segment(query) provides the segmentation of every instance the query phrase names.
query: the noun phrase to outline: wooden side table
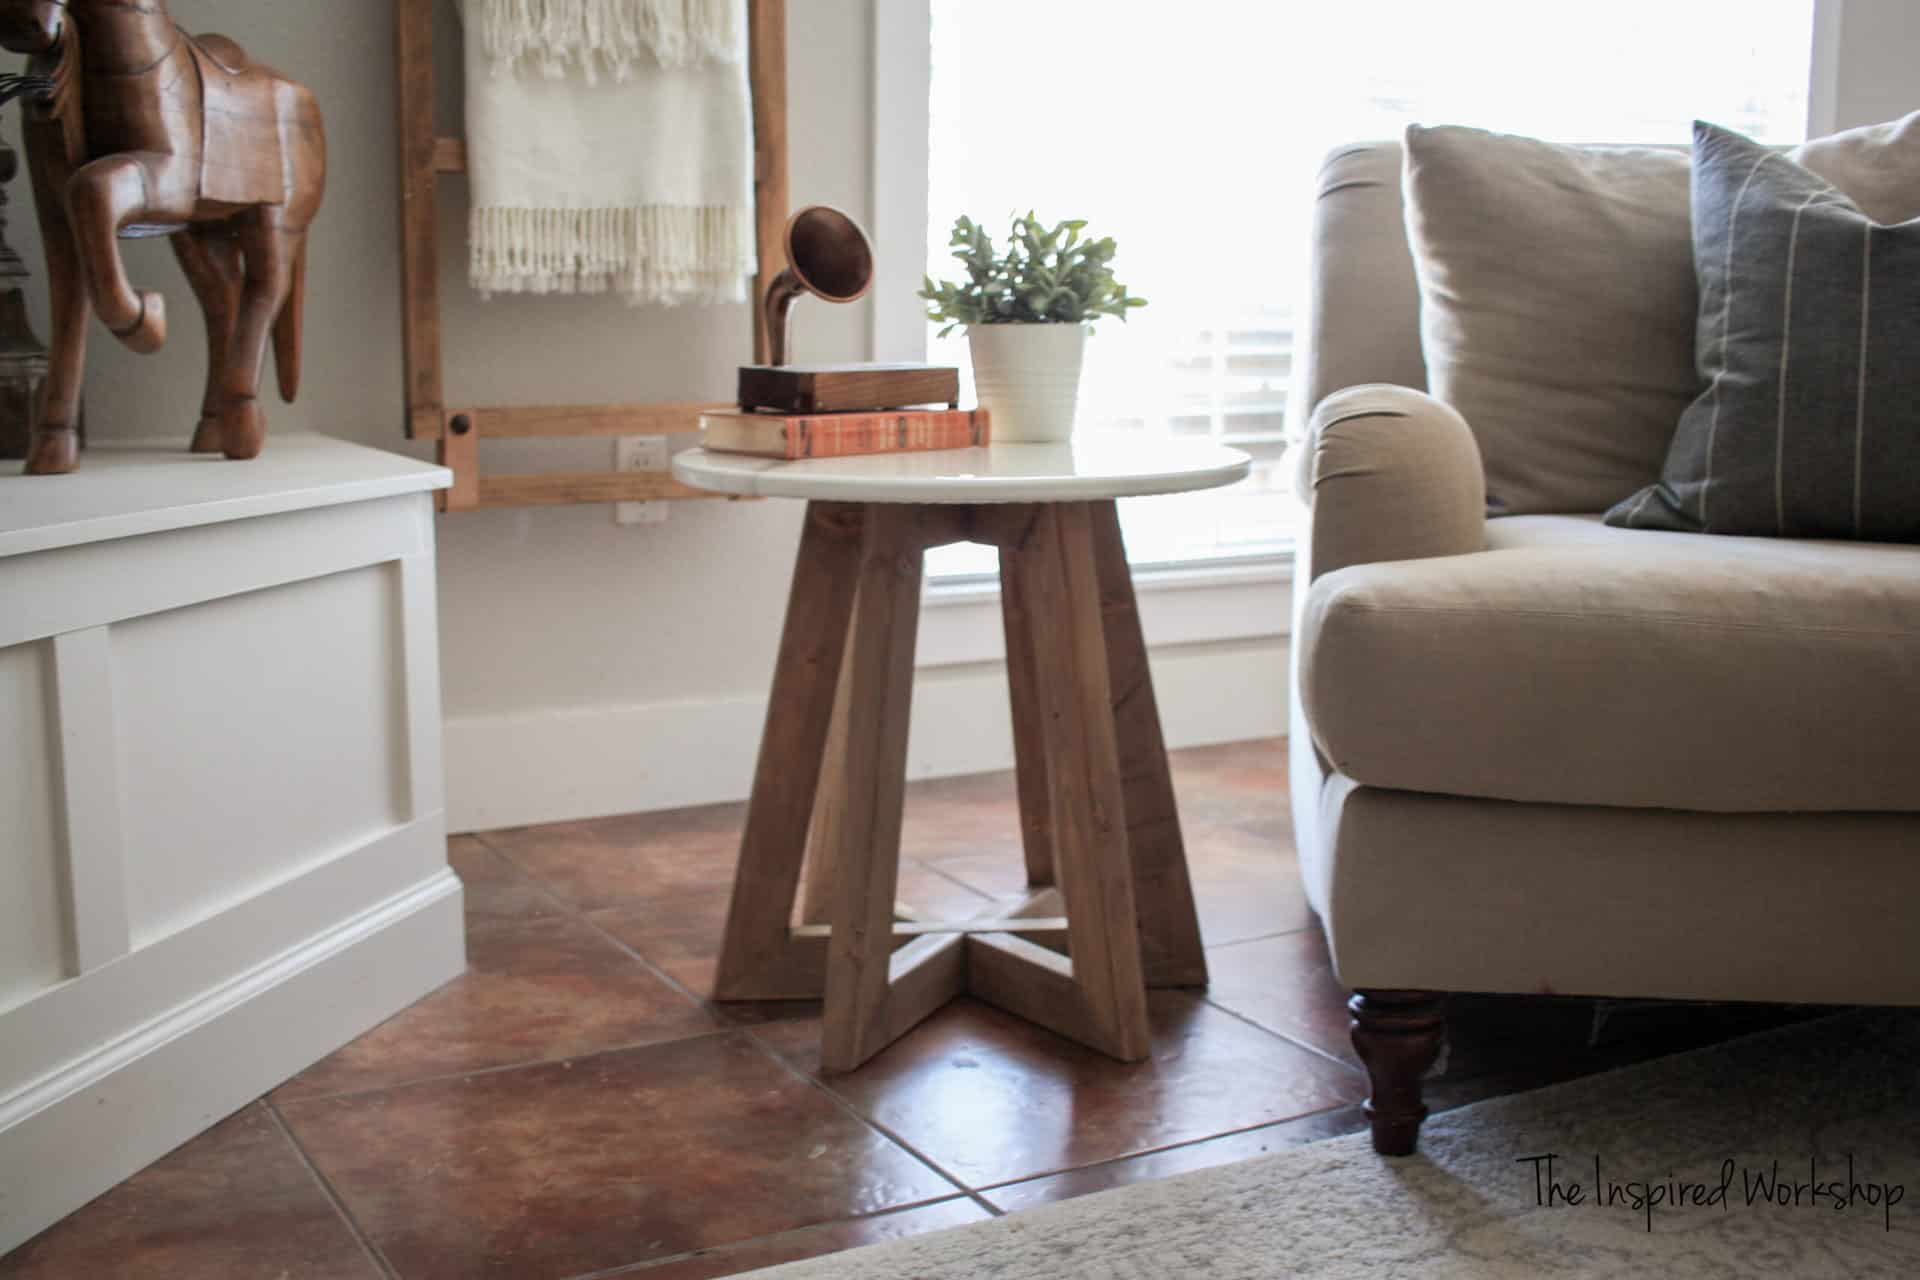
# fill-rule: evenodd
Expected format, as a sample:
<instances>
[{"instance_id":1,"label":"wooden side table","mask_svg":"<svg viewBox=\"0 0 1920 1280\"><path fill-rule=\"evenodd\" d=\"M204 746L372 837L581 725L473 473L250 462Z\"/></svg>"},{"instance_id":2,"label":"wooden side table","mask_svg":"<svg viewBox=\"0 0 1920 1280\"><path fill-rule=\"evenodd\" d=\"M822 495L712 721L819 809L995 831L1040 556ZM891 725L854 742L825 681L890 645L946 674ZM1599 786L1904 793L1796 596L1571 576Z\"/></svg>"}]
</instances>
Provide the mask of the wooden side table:
<instances>
[{"instance_id":1,"label":"wooden side table","mask_svg":"<svg viewBox=\"0 0 1920 1280\"><path fill-rule=\"evenodd\" d=\"M1204 985L1206 970L1164 743L1114 499L1223 486L1248 474L1247 455L1217 446L1083 442L785 462L692 450L674 460L681 482L730 494L807 499L808 504L714 992L716 1000L825 999L822 1063L827 1071L852 1071L953 997L966 992L1126 1062L1148 1056L1147 987ZM956 923L898 919L895 900L914 654L925 550L963 540L999 548L1021 823L1032 895L1010 915ZM801 924L792 924L803 865L811 859Z\"/></svg>"}]
</instances>

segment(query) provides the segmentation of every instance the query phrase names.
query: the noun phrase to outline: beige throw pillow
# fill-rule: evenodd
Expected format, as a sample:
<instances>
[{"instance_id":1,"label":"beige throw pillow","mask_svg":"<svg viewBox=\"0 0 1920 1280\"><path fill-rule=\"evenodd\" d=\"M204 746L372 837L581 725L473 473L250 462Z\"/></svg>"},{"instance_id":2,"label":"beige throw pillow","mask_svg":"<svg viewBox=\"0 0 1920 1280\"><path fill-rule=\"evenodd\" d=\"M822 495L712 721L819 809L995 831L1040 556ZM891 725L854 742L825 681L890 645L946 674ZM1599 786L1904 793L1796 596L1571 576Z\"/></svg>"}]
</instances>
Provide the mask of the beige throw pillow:
<instances>
[{"instance_id":1,"label":"beige throw pillow","mask_svg":"<svg viewBox=\"0 0 1920 1280\"><path fill-rule=\"evenodd\" d=\"M1891 226L1920 217L1920 110L1897 121L1862 127L1807 142L1791 154L1793 160L1841 190L1871 221Z\"/></svg>"},{"instance_id":2,"label":"beige throw pillow","mask_svg":"<svg viewBox=\"0 0 1920 1280\"><path fill-rule=\"evenodd\" d=\"M1462 412L1486 460L1489 513L1600 512L1657 479L1681 414L1700 389L1693 356L1697 297L1692 257L1689 155L1682 149L1571 147L1466 128L1412 126L1405 138L1408 231L1421 287L1423 347L1432 393Z\"/></svg>"}]
</instances>

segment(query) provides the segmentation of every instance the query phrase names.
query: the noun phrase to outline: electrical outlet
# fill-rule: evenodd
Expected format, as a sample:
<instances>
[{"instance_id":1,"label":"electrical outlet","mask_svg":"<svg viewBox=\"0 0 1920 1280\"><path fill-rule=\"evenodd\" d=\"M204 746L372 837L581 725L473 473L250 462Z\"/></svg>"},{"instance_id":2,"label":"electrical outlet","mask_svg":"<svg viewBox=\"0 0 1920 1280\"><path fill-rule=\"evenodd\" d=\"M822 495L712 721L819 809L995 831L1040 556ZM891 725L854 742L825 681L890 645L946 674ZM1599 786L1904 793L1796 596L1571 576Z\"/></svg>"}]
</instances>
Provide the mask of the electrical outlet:
<instances>
[{"instance_id":1,"label":"electrical outlet","mask_svg":"<svg viewBox=\"0 0 1920 1280\"><path fill-rule=\"evenodd\" d=\"M666 436L622 437L615 442L614 470L622 473L637 472L666 472L671 464ZM660 525L667 521L671 504L664 501L624 502L615 504L614 520L617 525Z\"/></svg>"}]
</instances>

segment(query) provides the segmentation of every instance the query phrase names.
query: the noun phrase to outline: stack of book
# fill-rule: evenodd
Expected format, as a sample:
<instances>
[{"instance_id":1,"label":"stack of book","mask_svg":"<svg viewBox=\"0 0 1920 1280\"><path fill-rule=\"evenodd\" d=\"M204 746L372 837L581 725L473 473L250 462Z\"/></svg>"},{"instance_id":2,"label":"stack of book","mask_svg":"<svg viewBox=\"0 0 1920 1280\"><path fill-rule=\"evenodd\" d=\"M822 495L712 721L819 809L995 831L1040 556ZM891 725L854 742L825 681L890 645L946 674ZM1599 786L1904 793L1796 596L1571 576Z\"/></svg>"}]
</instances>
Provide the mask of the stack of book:
<instances>
[{"instance_id":1,"label":"stack of book","mask_svg":"<svg viewBox=\"0 0 1920 1280\"><path fill-rule=\"evenodd\" d=\"M947 450L988 445L991 419L984 409L890 409L853 412L786 414L761 411L718 411L701 414L703 445L710 450L792 460L893 452Z\"/></svg>"},{"instance_id":2,"label":"stack of book","mask_svg":"<svg viewBox=\"0 0 1920 1280\"><path fill-rule=\"evenodd\" d=\"M871 363L813 365L745 366L740 369L738 408L701 415L703 445L710 450L789 460L883 453L966 449L989 444L990 420L986 410L908 408L900 406L959 404L958 367Z\"/></svg>"}]
</instances>

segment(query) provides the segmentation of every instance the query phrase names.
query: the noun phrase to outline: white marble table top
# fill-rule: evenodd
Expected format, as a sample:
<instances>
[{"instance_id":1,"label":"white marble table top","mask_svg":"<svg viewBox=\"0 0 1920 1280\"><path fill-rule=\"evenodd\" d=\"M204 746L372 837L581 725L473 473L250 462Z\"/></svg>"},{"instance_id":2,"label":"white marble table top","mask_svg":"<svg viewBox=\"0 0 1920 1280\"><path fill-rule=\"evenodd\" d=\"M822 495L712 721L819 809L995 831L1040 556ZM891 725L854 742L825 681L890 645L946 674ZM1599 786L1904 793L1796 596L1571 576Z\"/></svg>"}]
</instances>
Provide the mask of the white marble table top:
<instances>
[{"instance_id":1,"label":"white marble table top","mask_svg":"<svg viewBox=\"0 0 1920 1280\"><path fill-rule=\"evenodd\" d=\"M1200 490L1232 484L1248 475L1252 459L1239 450L1208 443L1158 439L1142 440L1094 433L1060 444L995 444L981 448L878 454L790 461L693 449L675 455L672 472L683 484L734 495L880 503L974 503L1092 501Z\"/></svg>"}]
</instances>

